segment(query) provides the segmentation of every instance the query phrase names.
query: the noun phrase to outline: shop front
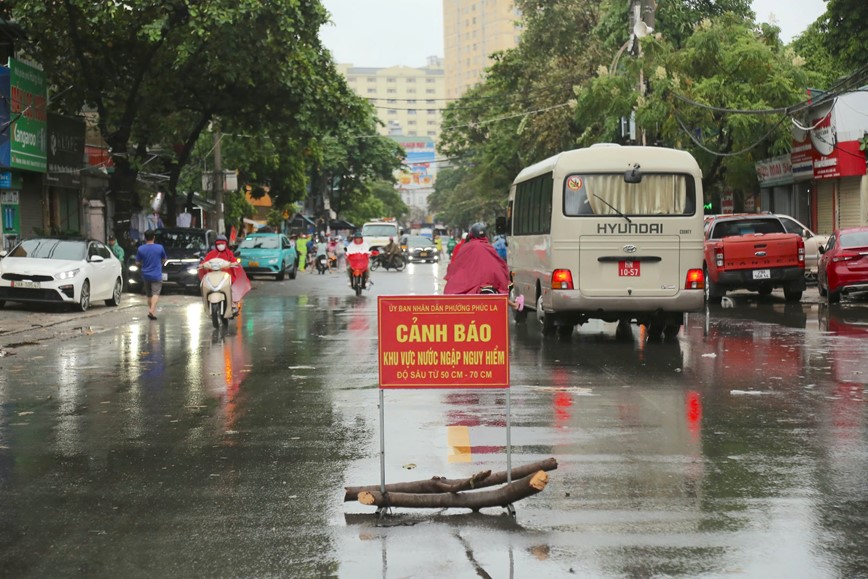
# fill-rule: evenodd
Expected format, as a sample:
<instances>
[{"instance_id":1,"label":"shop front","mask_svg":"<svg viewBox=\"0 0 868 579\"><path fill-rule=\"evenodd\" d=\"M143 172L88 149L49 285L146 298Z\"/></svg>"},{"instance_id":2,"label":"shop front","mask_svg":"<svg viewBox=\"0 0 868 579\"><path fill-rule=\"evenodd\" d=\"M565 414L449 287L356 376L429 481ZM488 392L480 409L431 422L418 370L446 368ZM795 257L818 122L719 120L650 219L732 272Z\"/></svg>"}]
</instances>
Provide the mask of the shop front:
<instances>
[{"instance_id":1,"label":"shop front","mask_svg":"<svg viewBox=\"0 0 868 579\"><path fill-rule=\"evenodd\" d=\"M44 228L42 190L44 177L47 167L47 140L46 85L44 74L38 67L15 59L9 59L8 66L0 66L0 214L2 218L2 230L0 234L0 245L8 250L21 239L35 235Z\"/></svg>"},{"instance_id":2,"label":"shop front","mask_svg":"<svg viewBox=\"0 0 868 579\"><path fill-rule=\"evenodd\" d=\"M73 236L88 236L90 229L89 224L83 219L84 215L82 200L82 171L85 146L85 123L82 118L68 117L52 113L48 115L48 132L49 136L48 167L46 177L50 230L57 233Z\"/></svg>"}]
</instances>

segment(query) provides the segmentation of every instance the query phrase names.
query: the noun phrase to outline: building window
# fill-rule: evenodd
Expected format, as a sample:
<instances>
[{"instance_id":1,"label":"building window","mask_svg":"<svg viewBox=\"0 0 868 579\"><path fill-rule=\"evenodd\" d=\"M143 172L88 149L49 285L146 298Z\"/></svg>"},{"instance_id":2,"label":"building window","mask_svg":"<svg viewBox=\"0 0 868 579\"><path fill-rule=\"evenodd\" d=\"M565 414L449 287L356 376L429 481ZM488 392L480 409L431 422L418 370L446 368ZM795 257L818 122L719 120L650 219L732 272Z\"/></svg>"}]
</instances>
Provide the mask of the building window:
<instances>
[{"instance_id":1,"label":"building window","mask_svg":"<svg viewBox=\"0 0 868 579\"><path fill-rule=\"evenodd\" d=\"M388 88L386 92L390 94L393 94L397 92L396 89L392 88L389 89Z\"/></svg>"},{"instance_id":2,"label":"building window","mask_svg":"<svg viewBox=\"0 0 868 579\"><path fill-rule=\"evenodd\" d=\"M408 115L415 115L417 111L415 110L417 109L408 109L407 111Z\"/></svg>"},{"instance_id":3,"label":"building window","mask_svg":"<svg viewBox=\"0 0 868 579\"><path fill-rule=\"evenodd\" d=\"M427 134L429 136L436 136L436 132L434 131L428 131Z\"/></svg>"},{"instance_id":4,"label":"building window","mask_svg":"<svg viewBox=\"0 0 868 579\"><path fill-rule=\"evenodd\" d=\"M436 120L428 120L427 124L430 126L435 126L438 124Z\"/></svg>"},{"instance_id":5,"label":"building window","mask_svg":"<svg viewBox=\"0 0 868 579\"><path fill-rule=\"evenodd\" d=\"M435 94L436 92L436 90L434 89L426 89L426 94Z\"/></svg>"},{"instance_id":6,"label":"building window","mask_svg":"<svg viewBox=\"0 0 868 579\"><path fill-rule=\"evenodd\" d=\"M376 77L367 77L367 82L376 82Z\"/></svg>"},{"instance_id":7,"label":"building window","mask_svg":"<svg viewBox=\"0 0 868 579\"><path fill-rule=\"evenodd\" d=\"M396 115L397 113L396 109L389 109L388 112L389 115Z\"/></svg>"},{"instance_id":8,"label":"building window","mask_svg":"<svg viewBox=\"0 0 868 579\"><path fill-rule=\"evenodd\" d=\"M416 83L416 79L414 78L407 78L406 81L409 84L414 84Z\"/></svg>"},{"instance_id":9,"label":"building window","mask_svg":"<svg viewBox=\"0 0 868 579\"><path fill-rule=\"evenodd\" d=\"M414 120L410 120L409 122L408 120L408 125L415 125L418 123Z\"/></svg>"},{"instance_id":10,"label":"building window","mask_svg":"<svg viewBox=\"0 0 868 579\"><path fill-rule=\"evenodd\" d=\"M396 81L397 80L393 77L387 77L386 81L388 82L386 83L395 83Z\"/></svg>"},{"instance_id":11,"label":"building window","mask_svg":"<svg viewBox=\"0 0 868 579\"><path fill-rule=\"evenodd\" d=\"M436 82L435 79L428 78L427 80L426 78L426 83L429 84L434 84Z\"/></svg>"},{"instance_id":12,"label":"building window","mask_svg":"<svg viewBox=\"0 0 868 579\"><path fill-rule=\"evenodd\" d=\"M408 104L416 104L416 100L414 99L408 99Z\"/></svg>"},{"instance_id":13,"label":"building window","mask_svg":"<svg viewBox=\"0 0 868 579\"><path fill-rule=\"evenodd\" d=\"M408 131L410 137L411 136L416 136L417 134L417 132L415 131Z\"/></svg>"},{"instance_id":14,"label":"building window","mask_svg":"<svg viewBox=\"0 0 868 579\"><path fill-rule=\"evenodd\" d=\"M397 100L395 99L388 99L387 102L387 104L396 104L397 102Z\"/></svg>"},{"instance_id":15,"label":"building window","mask_svg":"<svg viewBox=\"0 0 868 579\"><path fill-rule=\"evenodd\" d=\"M416 93L416 89L412 88L411 89L407 89L407 93L411 94L415 94Z\"/></svg>"},{"instance_id":16,"label":"building window","mask_svg":"<svg viewBox=\"0 0 868 579\"><path fill-rule=\"evenodd\" d=\"M427 113L432 115L436 115L438 111L435 109L429 109L428 108Z\"/></svg>"},{"instance_id":17,"label":"building window","mask_svg":"<svg viewBox=\"0 0 868 579\"><path fill-rule=\"evenodd\" d=\"M376 89L374 88L368 88L367 91L368 94L374 94L376 93Z\"/></svg>"}]
</instances>

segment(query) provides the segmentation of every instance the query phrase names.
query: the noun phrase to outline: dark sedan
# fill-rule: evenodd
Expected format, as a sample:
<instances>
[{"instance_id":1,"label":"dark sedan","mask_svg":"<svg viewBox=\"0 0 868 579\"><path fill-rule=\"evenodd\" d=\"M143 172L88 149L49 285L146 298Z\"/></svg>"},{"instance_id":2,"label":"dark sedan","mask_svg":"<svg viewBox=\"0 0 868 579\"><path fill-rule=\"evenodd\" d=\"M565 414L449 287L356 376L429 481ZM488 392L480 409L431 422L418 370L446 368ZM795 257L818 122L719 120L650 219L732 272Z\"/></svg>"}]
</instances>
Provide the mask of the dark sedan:
<instances>
[{"instance_id":1,"label":"dark sedan","mask_svg":"<svg viewBox=\"0 0 868 579\"><path fill-rule=\"evenodd\" d=\"M439 262L439 254L433 241L427 237L415 235L411 235L407 237L407 243L406 256L408 261Z\"/></svg>"},{"instance_id":2,"label":"dark sedan","mask_svg":"<svg viewBox=\"0 0 868 579\"><path fill-rule=\"evenodd\" d=\"M216 234L213 230L198 228L160 228L155 231L155 242L164 246L168 259L163 269L163 288L176 288L192 293L199 293L199 282L197 270L200 260L212 247L216 238ZM140 272L133 252L127 260L128 276L128 286L131 291L141 291L142 285Z\"/></svg>"}]
</instances>

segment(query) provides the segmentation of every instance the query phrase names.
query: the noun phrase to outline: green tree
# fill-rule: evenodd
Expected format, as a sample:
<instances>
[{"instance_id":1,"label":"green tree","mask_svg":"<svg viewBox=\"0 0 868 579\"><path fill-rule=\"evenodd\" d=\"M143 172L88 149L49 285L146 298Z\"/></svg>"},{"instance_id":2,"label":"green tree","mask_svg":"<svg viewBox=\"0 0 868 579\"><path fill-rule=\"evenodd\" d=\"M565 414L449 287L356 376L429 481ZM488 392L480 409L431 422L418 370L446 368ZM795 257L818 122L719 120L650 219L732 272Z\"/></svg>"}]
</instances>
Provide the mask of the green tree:
<instances>
[{"instance_id":1,"label":"green tree","mask_svg":"<svg viewBox=\"0 0 868 579\"><path fill-rule=\"evenodd\" d=\"M868 4L863 0L827 0L825 15L818 19L819 27L822 33L823 43L831 56L837 60L845 71L852 72L868 65L868 28L865 24L868 19Z\"/></svg>"},{"instance_id":2,"label":"green tree","mask_svg":"<svg viewBox=\"0 0 868 579\"><path fill-rule=\"evenodd\" d=\"M394 182L380 180L372 183L365 195L356 197L352 206L341 213L343 218L359 227L366 221L381 217L394 217L399 220L408 213L408 209L394 186Z\"/></svg>"},{"instance_id":3,"label":"green tree","mask_svg":"<svg viewBox=\"0 0 868 579\"><path fill-rule=\"evenodd\" d=\"M138 204L138 183L146 171L168 173L171 194L200 137L214 119L228 132L259 132L264 127L280 126L287 142L304 143L313 135L329 129L345 104L340 80L327 51L321 46L317 31L327 20L327 13L318 0L282 0L264 3L259 0L138 0L132 3L67 0L47 3L42 0L8 0L8 10L33 39L26 52L44 65L49 79L56 87L71 87L53 103L63 112L76 113L87 107L98 113L98 129L110 147L115 169L110 184L121 213L130 213Z\"/></svg>"}]
</instances>

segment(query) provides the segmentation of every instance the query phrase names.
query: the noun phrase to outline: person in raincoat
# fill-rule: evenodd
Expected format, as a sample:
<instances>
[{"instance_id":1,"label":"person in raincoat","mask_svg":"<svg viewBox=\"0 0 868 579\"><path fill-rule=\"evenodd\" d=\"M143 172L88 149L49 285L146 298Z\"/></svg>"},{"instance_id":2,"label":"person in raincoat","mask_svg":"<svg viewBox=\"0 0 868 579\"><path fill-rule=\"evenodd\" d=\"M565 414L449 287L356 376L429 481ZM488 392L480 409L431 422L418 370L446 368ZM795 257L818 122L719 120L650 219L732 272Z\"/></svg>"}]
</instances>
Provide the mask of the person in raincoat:
<instances>
[{"instance_id":1,"label":"person in raincoat","mask_svg":"<svg viewBox=\"0 0 868 579\"><path fill-rule=\"evenodd\" d=\"M479 294L483 288L493 288L498 294L508 294L510 289L510 281L508 268L506 263L488 241L485 224L476 223L471 228L459 252L455 252L447 270L445 278L447 283L444 289L444 294ZM523 309L523 297L519 296L517 300L508 302L511 307L519 310Z\"/></svg>"},{"instance_id":2,"label":"person in raincoat","mask_svg":"<svg viewBox=\"0 0 868 579\"><path fill-rule=\"evenodd\" d=\"M224 235L218 235L215 243L215 247L203 258L202 264L212 259L222 259L234 265L227 270L232 280L232 288L233 311L240 311L240 303L245 295L250 291L251 287L249 279L234 254L228 246L228 238ZM201 282L206 272L201 266L199 269L199 278Z\"/></svg>"},{"instance_id":3,"label":"person in raincoat","mask_svg":"<svg viewBox=\"0 0 868 579\"><path fill-rule=\"evenodd\" d=\"M298 267L298 271L305 271L307 264L307 241L304 236L302 236L296 240L296 249L299 260Z\"/></svg>"}]
</instances>

